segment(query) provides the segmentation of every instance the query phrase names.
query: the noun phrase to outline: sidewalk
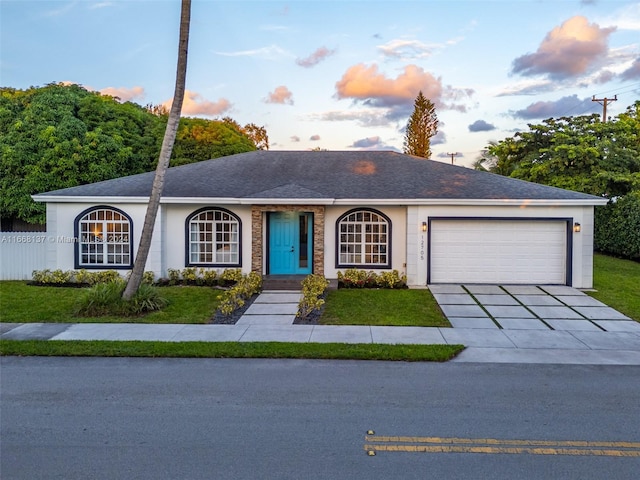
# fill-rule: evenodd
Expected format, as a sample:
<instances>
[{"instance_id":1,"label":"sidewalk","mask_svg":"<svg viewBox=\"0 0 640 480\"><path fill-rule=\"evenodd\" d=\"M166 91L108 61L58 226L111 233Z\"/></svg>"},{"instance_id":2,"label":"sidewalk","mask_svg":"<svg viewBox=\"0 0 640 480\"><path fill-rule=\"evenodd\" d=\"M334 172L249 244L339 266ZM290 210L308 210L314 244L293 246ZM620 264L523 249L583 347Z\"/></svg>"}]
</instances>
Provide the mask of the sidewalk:
<instances>
[{"instance_id":1,"label":"sidewalk","mask_svg":"<svg viewBox=\"0 0 640 480\"><path fill-rule=\"evenodd\" d=\"M621 318L615 324L620 331L587 328L585 323L576 323L564 318L564 329L551 329L540 325L530 328L520 322L512 322L511 328L499 327L485 316L453 317L466 319L452 322L455 328L362 326L293 325L300 292L263 292L235 325L150 324L70 323L60 324L34 323L18 324L0 323L0 338L24 340L103 340L180 342L193 341L216 342L272 342L406 344L464 344L467 348L452 362L574 364L595 365L640 365L640 323ZM444 309L451 300L467 302L466 297L441 297ZM533 303L549 302L538 297ZM494 303L499 297L490 297L489 303ZM434 292L436 298L443 294Z\"/></svg>"}]
</instances>

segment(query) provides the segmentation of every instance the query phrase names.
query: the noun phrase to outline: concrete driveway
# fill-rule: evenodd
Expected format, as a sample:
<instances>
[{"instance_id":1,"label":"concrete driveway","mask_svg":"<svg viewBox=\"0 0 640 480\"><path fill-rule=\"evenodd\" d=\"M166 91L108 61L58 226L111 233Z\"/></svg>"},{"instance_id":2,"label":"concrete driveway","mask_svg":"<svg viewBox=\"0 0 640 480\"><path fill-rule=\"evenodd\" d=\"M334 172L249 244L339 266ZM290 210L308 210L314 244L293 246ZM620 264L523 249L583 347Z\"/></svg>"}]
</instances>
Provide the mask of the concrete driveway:
<instances>
[{"instance_id":1,"label":"concrete driveway","mask_svg":"<svg viewBox=\"0 0 640 480\"><path fill-rule=\"evenodd\" d=\"M582 332L629 332L640 333L640 324L612 308L576 289L568 286L522 285L442 285L429 285L429 287L440 307L454 328L475 329L533 330L547 331L552 330Z\"/></svg>"}]
</instances>

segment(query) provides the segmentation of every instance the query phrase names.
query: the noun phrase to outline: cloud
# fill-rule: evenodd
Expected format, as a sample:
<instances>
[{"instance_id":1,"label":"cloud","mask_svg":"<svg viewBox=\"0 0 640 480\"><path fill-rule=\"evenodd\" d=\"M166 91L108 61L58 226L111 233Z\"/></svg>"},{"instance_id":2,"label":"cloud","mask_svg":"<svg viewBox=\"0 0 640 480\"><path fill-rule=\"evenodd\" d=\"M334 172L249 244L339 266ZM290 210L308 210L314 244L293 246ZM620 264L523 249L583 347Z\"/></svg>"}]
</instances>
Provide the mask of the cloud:
<instances>
[{"instance_id":1,"label":"cloud","mask_svg":"<svg viewBox=\"0 0 640 480\"><path fill-rule=\"evenodd\" d=\"M438 131L435 136L433 136L430 140L430 145L434 145L445 144L446 142L446 134L442 131Z\"/></svg>"},{"instance_id":2,"label":"cloud","mask_svg":"<svg viewBox=\"0 0 640 480\"><path fill-rule=\"evenodd\" d=\"M358 148L365 148L363 149L375 147L381 145L381 139L378 135L373 137L369 137L362 139L354 141L354 143L349 147Z\"/></svg>"},{"instance_id":3,"label":"cloud","mask_svg":"<svg viewBox=\"0 0 640 480\"><path fill-rule=\"evenodd\" d=\"M123 102L130 101L134 99L143 99L145 94L144 87L136 86L131 88L121 87L107 87L103 89L99 90L99 93L117 98Z\"/></svg>"},{"instance_id":4,"label":"cloud","mask_svg":"<svg viewBox=\"0 0 640 480\"><path fill-rule=\"evenodd\" d=\"M93 3L89 5L89 9L99 9L104 8L111 7L115 6L113 2L109 1L101 1L103 2L99 2Z\"/></svg>"},{"instance_id":5,"label":"cloud","mask_svg":"<svg viewBox=\"0 0 640 480\"><path fill-rule=\"evenodd\" d=\"M640 57L633 62L630 68L626 70L620 75L621 79L626 80L635 80L640 79Z\"/></svg>"},{"instance_id":6,"label":"cloud","mask_svg":"<svg viewBox=\"0 0 640 480\"><path fill-rule=\"evenodd\" d=\"M231 109L232 105L227 99L221 98L216 103L204 99L200 94L186 89L182 109L182 115L193 115L216 116L220 115ZM172 104L172 99L163 102L163 104L169 111Z\"/></svg>"},{"instance_id":7,"label":"cloud","mask_svg":"<svg viewBox=\"0 0 640 480\"><path fill-rule=\"evenodd\" d=\"M547 34L535 53L527 54L513 60L512 73L528 76L546 74L555 79L561 79L575 77L586 73L606 59L608 51L607 41L610 34L614 31L616 27L600 28L596 23L590 24L584 16L574 16Z\"/></svg>"},{"instance_id":8,"label":"cloud","mask_svg":"<svg viewBox=\"0 0 640 480\"><path fill-rule=\"evenodd\" d=\"M597 112L602 108L590 98L586 98L581 100L575 95L563 97L558 100L545 102L541 101L533 103L524 109L510 113L514 118L529 119L541 119L565 116L571 113L579 115Z\"/></svg>"},{"instance_id":9,"label":"cloud","mask_svg":"<svg viewBox=\"0 0 640 480\"><path fill-rule=\"evenodd\" d=\"M276 45L271 45L269 46L250 50L246 50L231 52L225 52L215 51L214 53L218 55L232 57L256 57L269 60L273 60L284 57L292 57L293 55Z\"/></svg>"},{"instance_id":10,"label":"cloud","mask_svg":"<svg viewBox=\"0 0 640 480\"><path fill-rule=\"evenodd\" d=\"M341 99L348 98L365 101L375 106L394 106L413 102L421 89L425 96L433 101L440 98L442 91L442 85L440 80L416 65L408 65L404 68L404 72L394 79L387 78L384 74L380 73L376 64L369 66L362 64L357 64L348 69L336 84L337 97Z\"/></svg>"},{"instance_id":11,"label":"cloud","mask_svg":"<svg viewBox=\"0 0 640 480\"><path fill-rule=\"evenodd\" d=\"M404 58L404 59L425 58L431 56L436 49L441 48L441 45L427 45L417 40L399 39L394 39L383 45L379 45L377 48L384 56L397 59Z\"/></svg>"},{"instance_id":12,"label":"cloud","mask_svg":"<svg viewBox=\"0 0 640 480\"><path fill-rule=\"evenodd\" d=\"M313 121L327 121L331 122L340 121L354 121L358 124L365 127L372 127L387 126L392 119L390 119L387 111L376 109L366 109L368 110L354 111L332 111L309 115L309 119Z\"/></svg>"},{"instance_id":13,"label":"cloud","mask_svg":"<svg viewBox=\"0 0 640 480\"><path fill-rule=\"evenodd\" d=\"M294 135L290 137L290 141L294 143L296 143L300 142L300 137L295 135Z\"/></svg>"},{"instance_id":14,"label":"cloud","mask_svg":"<svg viewBox=\"0 0 640 480\"><path fill-rule=\"evenodd\" d=\"M469 131L472 132L478 132L491 131L497 129L494 125L487 122L483 120L478 120L468 126Z\"/></svg>"},{"instance_id":15,"label":"cloud","mask_svg":"<svg viewBox=\"0 0 640 480\"><path fill-rule=\"evenodd\" d=\"M265 99L265 103L284 104L293 105L294 103L292 96L292 92L285 86L277 86L273 92L269 93L267 98Z\"/></svg>"},{"instance_id":16,"label":"cloud","mask_svg":"<svg viewBox=\"0 0 640 480\"><path fill-rule=\"evenodd\" d=\"M640 3L635 2L616 10L609 16L603 19L600 23L606 26L610 26L615 27L620 30L627 30L636 31L640 30Z\"/></svg>"},{"instance_id":17,"label":"cloud","mask_svg":"<svg viewBox=\"0 0 640 480\"><path fill-rule=\"evenodd\" d=\"M374 136L361 139L355 141L350 145L346 148L353 148L363 150L382 150L389 151L389 150L398 152L400 151L397 147L385 144L379 136Z\"/></svg>"},{"instance_id":18,"label":"cloud","mask_svg":"<svg viewBox=\"0 0 640 480\"><path fill-rule=\"evenodd\" d=\"M314 141L319 141L321 139L319 135L315 134L315 135L310 136L309 140Z\"/></svg>"},{"instance_id":19,"label":"cloud","mask_svg":"<svg viewBox=\"0 0 640 480\"><path fill-rule=\"evenodd\" d=\"M44 11L41 16L48 17L53 17L60 16L64 15L74 9L78 2L76 1L71 1L64 4L59 8L51 10Z\"/></svg>"},{"instance_id":20,"label":"cloud","mask_svg":"<svg viewBox=\"0 0 640 480\"><path fill-rule=\"evenodd\" d=\"M303 67L308 68L312 67L316 65L327 58L335 53L336 51L335 49L331 50L323 46L314 51L311 55L305 58L301 59L300 58L296 59L296 64Z\"/></svg>"},{"instance_id":21,"label":"cloud","mask_svg":"<svg viewBox=\"0 0 640 480\"><path fill-rule=\"evenodd\" d=\"M350 98L376 108L384 107L399 111L390 111L389 118L404 116L410 110L419 91L423 92L424 96L432 101L437 108L466 111L466 105L460 102L475 93L470 89L459 89L449 86L443 87L441 79L434 76L415 65L408 65L404 67L403 72L394 79L389 78L379 72L376 64L368 66L361 63L350 67L336 84L336 95L338 99Z\"/></svg>"}]
</instances>

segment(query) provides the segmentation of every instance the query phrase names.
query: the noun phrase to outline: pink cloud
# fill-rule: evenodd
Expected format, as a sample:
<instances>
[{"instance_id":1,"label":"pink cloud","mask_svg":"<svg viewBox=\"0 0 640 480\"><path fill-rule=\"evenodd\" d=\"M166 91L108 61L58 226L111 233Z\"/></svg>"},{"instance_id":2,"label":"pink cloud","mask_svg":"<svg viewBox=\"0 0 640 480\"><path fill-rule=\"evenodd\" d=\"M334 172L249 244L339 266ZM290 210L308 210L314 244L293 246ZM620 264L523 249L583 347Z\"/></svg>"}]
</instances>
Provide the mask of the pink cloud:
<instances>
[{"instance_id":1,"label":"pink cloud","mask_svg":"<svg viewBox=\"0 0 640 480\"><path fill-rule=\"evenodd\" d=\"M228 111L233 105L226 99L222 98L215 102L208 101L196 92L186 90L183 102L182 111L182 115L193 115L216 116L220 115ZM172 99L162 103L169 111L172 104Z\"/></svg>"},{"instance_id":2,"label":"pink cloud","mask_svg":"<svg viewBox=\"0 0 640 480\"><path fill-rule=\"evenodd\" d=\"M292 92L285 86L278 86L273 92L268 94L268 96L265 100L265 103L284 104L293 105Z\"/></svg>"},{"instance_id":3,"label":"pink cloud","mask_svg":"<svg viewBox=\"0 0 640 480\"><path fill-rule=\"evenodd\" d=\"M306 58L296 60L296 64L303 67L308 68L312 67L316 65L328 57L334 54L337 50L331 50L323 46L319 48Z\"/></svg>"},{"instance_id":4,"label":"pink cloud","mask_svg":"<svg viewBox=\"0 0 640 480\"><path fill-rule=\"evenodd\" d=\"M337 98L351 98L369 102L376 106L394 106L413 102L419 91L422 91L425 96L437 104L442 96L442 85L440 80L416 65L406 65L404 71L394 79L390 78L379 72L376 64L369 66L358 64L349 68L336 84Z\"/></svg>"},{"instance_id":5,"label":"pink cloud","mask_svg":"<svg viewBox=\"0 0 640 480\"><path fill-rule=\"evenodd\" d=\"M552 77L560 79L577 76L583 74L606 59L608 48L607 42L610 34L615 31L615 27L607 28L601 28L595 23L589 24L587 19L582 16L574 16L548 33L536 52L524 55L515 59L513 63L512 72L527 76L529 75L548 74Z\"/></svg>"},{"instance_id":6,"label":"pink cloud","mask_svg":"<svg viewBox=\"0 0 640 480\"><path fill-rule=\"evenodd\" d=\"M119 98L123 102L144 98L144 87L136 86L131 88L121 87L109 87L99 90L99 93L110 96Z\"/></svg>"}]
</instances>

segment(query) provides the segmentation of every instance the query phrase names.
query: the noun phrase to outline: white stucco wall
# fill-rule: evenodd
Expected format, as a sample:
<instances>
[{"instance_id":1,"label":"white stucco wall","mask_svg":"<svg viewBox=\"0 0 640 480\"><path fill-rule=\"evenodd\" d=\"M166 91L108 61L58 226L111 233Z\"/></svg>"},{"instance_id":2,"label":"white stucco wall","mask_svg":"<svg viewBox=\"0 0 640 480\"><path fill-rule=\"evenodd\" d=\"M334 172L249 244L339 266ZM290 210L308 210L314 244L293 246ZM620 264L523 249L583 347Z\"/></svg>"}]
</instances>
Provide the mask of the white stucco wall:
<instances>
[{"instance_id":1,"label":"white stucco wall","mask_svg":"<svg viewBox=\"0 0 640 480\"><path fill-rule=\"evenodd\" d=\"M593 283L593 231L594 225L593 206L472 206L374 206L362 205L327 206L325 213L324 250L324 268L326 278L337 279L336 256L336 241L335 226L338 218L353 208L373 208L385 214L392 222L391 268L407 275L408 284L412 286L426 285L427 280L427 233L421 230L422 222L428 222L430 217L470 217L501 218L510 217L533 218L571 218L581 224L581 233L572 233L572 284L578 288L591 288ZM251 207L247 205L214 205L204 204L162 204L156 221L152 244L146 268L160 277L167 276L168 268L185 269L185 219L198 209L206 206L226 208L238 216L242 223L242 271L247 274L251 269ZM74 269L74 219L87 208L106 204L100 203L47 203L47 268L69 270ZM147 206L142 203L124 203L112 205L127 213L132 218L133 248L136 253Z\"/></svg>"},{"instance_id":2,"label":"white stucco wall","mask_svg":"<svg viewBox=\"0 0 640 480\"><path fill-rule=\"evenodd\" d=\"M76 203L47 203L47 234L48 238L47 261L47 269L75 270L74 257L76 240L74 236L74 225L76 217L88 208L105 205L118 208L130 216L132 221L133 245L134 255L137 250L140 239L147 204L132 204ZM159 277L161 269L161 253L160 232L163 227L162 216L160 212L155 224L152 242L145 270L152 271ZM123 275L127 270L123 270ZM109 269L108 265L105 270Z\"/></svg>"},{"instance_id":3,"label":"white stucco wall","mask_svg":"<svg viewBox=\"0 0 640 480\"><path fill-rule=\"evenodd\" d=\"M324 269L326 278L335 279L339 270L344 271L344 268L336 268L336 221L345 213L353 209L362 208L373 208L389 217L391 224L391 268L386 270L398 270L401 274L406 272L407 244L406 239L407 217L407 209L403 206L377 206L374 207L366 205L344 206L330 206L325 209L325 235L324 242L325 248ZM377 272L385 270L371 269ZM369 271L370 268L363 268Z\"/></svg>"},{"instance_id":4,"label":"white stucco wall","mask_svg":"<svg viewBox=\"0 0 640 480\"><path fill-rule=\"evenodd\" d=\"M237 205L230 206L206 204L202 204L162 204L162 210L165 220L161 234L165 247L161 270L166 277L168 268L181 269L185 268L186 234L185 220L197 210L204 207L221 208L228 210L240 218L241 223L242 273L249 273L251 269L251 206ZM221 273L226 267L213 268Z\"/></svg>"},{"instance_id":5,"label":"white stucco wall","mask_svg":"<svg viewBox=\"0 0 640 480\"><path fill-rule=\"evenodd\" d=\"M429 217L470 217L503 218L513 217L526 218L572 218L574 222L581 223L581 232L572 234L572 286L579 288L591 288L593 284L593 230L594 224L593 207L589 206L482 206L409 206L407 213L407 273L409 285L425 285L427 281L427 232L422 232L421 226L423 221L428 223Z\"/></svg>"}]
</instances>

